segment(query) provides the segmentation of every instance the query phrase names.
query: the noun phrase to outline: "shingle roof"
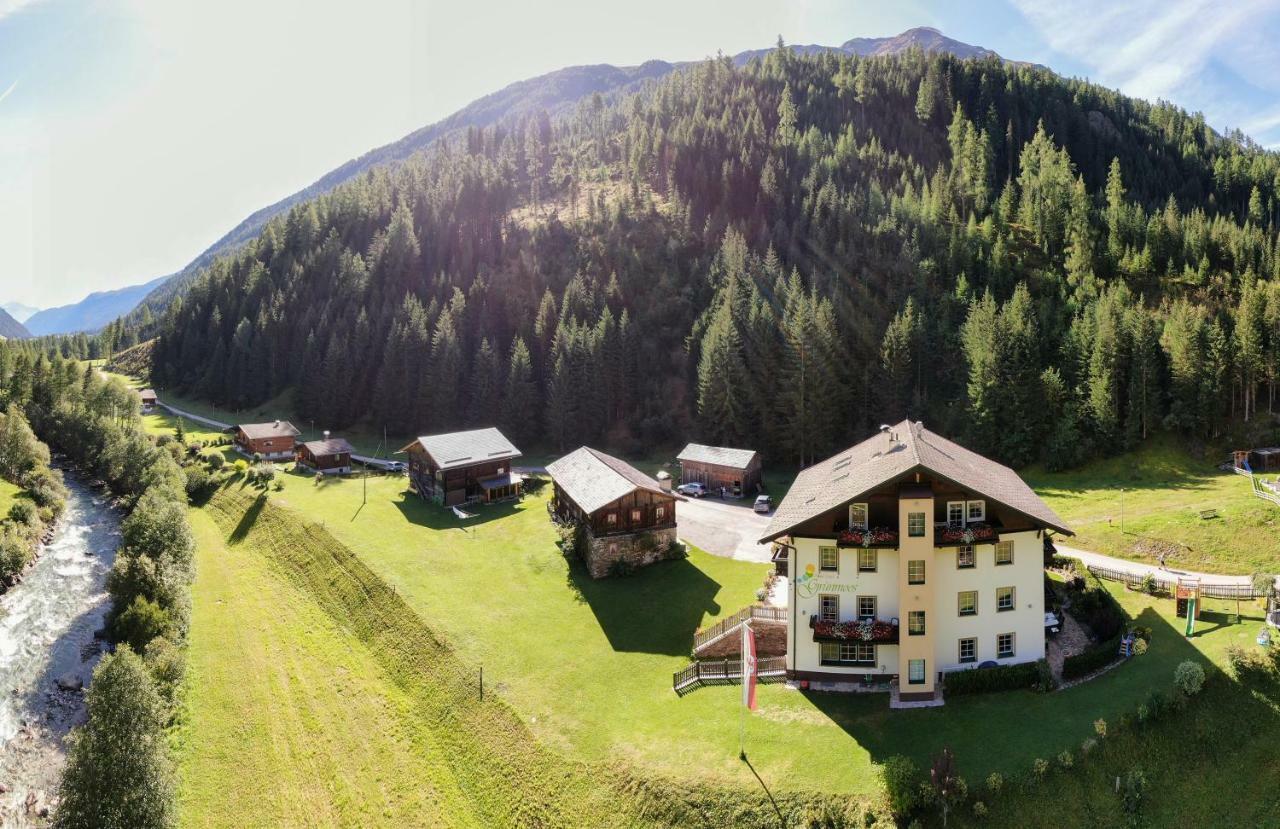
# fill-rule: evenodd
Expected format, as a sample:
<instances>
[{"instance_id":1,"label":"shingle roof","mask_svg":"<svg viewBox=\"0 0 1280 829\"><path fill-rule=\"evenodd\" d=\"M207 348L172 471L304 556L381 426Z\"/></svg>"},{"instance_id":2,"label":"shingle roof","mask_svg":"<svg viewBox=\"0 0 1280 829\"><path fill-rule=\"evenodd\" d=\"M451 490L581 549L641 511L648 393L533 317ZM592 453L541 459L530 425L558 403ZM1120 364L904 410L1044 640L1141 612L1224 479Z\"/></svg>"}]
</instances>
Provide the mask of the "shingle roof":
<instances>
[{"instance_id":1,"label":"shingle roof","mask_svg":"<svg viewBox=\"0 0 1280 829\"><path fill-rule=\"evenodd\" d=\"M323 440L305 442L303 446L314 456L328 456L354 452L353 447L344 438L331 438Z\"/></svg>"},{"instance_id":2,"label":"shingle roof","mask_svg":"<svg viewBox=\"0 0 1280 829\"><path fill-rule=\"evenodd\" d=\"M140 397L144 400L154 400L158 399L156 392L151 389L143 389L139 391Z\"/></svg>"},{"instance_id":3,"label":"shingle roof","mask_svg":"<svg viewBox=\"0 0 1280 829\"><path fill-rule=\"evenodd\" d=\"M885 434L878 434L801 472L774 514L762 541L774 540L806 521L851 501L861 495L918 467L925 469L1014 510L1042 525L1072 535L1065 523L1012 469L977 454L924 428L921 423L906 420L890 428L897 441Z\"/></svg>"},{"instance_id":4,"label":"shingle roof","mask_svg":"<svg viewBox=\"0 0 1280 829\"><path fill-rule=\"evenodd\" d=\"M547 470L550 476L571 499L585 512L590 513L638 489L666 494L657 481L621 460L589 447L584 446L549 464Z\"/></svg>"},{"instance_id":5,"label":"shingle roof","mask_svg":"<svg viewBox=\"0 0 1280 829\"><path fill-rule=\"evenodd\" d=\"M283 437L296 437L302 433L288 421L276 421L272 423L252 424L242 424L238 427L250 439L257 439Z\"/></svg>"},{"instance_id":6,"label":"shingle roof","mask_svg":"<svg viewBox=\"0 0 1280 829\"><path fill-rule=\"evenodd\" d=\"M756 450L719 447L690 443L677 455L677 460L718 465L740 469L745 469L757 454Z\"/></svg>"},{"instance_id":7,"label":"shingle roof","mask_svg":"<svg viewBox=\"0 0 1280 829\"><path fill-rule=\"evenodd\" d=\"M440 469L451 469L493 460L518 457L522 454L498 429L488 428L421 437L401 450L405 450L416 444L423 448Z\"/></svg>"}]
</instances>

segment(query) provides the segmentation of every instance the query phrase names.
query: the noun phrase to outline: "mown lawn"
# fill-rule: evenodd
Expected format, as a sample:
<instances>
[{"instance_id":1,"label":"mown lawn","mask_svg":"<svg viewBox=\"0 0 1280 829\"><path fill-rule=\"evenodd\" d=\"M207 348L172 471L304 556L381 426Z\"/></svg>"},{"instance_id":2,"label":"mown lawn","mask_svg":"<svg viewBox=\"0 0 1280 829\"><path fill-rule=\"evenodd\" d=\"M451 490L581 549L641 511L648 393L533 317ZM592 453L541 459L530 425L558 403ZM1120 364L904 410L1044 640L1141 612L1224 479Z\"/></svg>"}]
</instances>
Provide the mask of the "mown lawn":
<instances>
[{"instance_id":1,"label":"mown lawn","mask_svg":"<svg viewBox=\"0 0 1280 829\"><path fill-rule=\"evenodd\" d=\"M1091 463L1078 470L1050 474L1034 467L1023 472L1024 478L1069 524L1078 535L1064 543L1098 552L1155 563L1161 550L1169 550L1168 566L1199 571L1240 574L1280 571L1280 508L1254 497L1246 478L1216 469L1216 461L1195 458L1171 438L1161 437L1132 453ZM1200 512L1213 509L1219 517L1202 520Z\"/></svg>"},{"instance_id":2,"label":"mown lawn","mask_svg":"<svg viewBox=\"0 0 1280 829\"><path fill-rule=\"evenodd\" d=\"M695 628L751 602L766 567L713 557L695 550L688 560L661 564L628 578L593 582L560 555L541 497L528 497L521 504L485 508L465 527L450 513L425 505L404 491L404 478L370 477L368 504L362 504L362 480L324 481L284 473L284 490L268 495L272 504L294 511L301 521L319 523L388 583L470 663L484 668L486 684L508 701L540 741L565 754L591 761L627 760L662 775L687 776L742 786L759 785L737 759L738 688L704 688L680 700L670 690L670 673L685 664ZM901 752L923 765L944 745L950 745L973 774L1021 772L1037 757L1055 755L1092 734L1092 721L1133 710L1156 684L1165 685L1174 664L1202 648L1215 655L1245 628L1205 627L1205 634L1189 645L1177 629L1148 608L1133 607L1141 622L1157 629L1151 652L1090 683L1048 696L1024 692L956 698L939 710L890 712L884 695L809 694L774 686L762 688L760 711L746 719L746 743L755 769L775 792L793 790L875 795L881 787L871 764Z\"/></svg>"},{"instance_id":3,"label":"mown lawn","mask_svg":"<svg viewBox=\"0 0 1280 829\"><path fill-rule=\"evenodd\" d=\"M227 437L224 433L185 418L179 418L164 412L160 411L142 416L144 431L149 434L175 437L177 433L177 427L180 420L187 440L208 442Z\"/></svg>"},{"instance_id":4,"label":"mown lawn","mask_svg":"<svg viewBox=\"0 0 1280 829\"><path fill-rule=\"evenodd\" d=\"M0 477L0 519L8 515L10 509L15 499L19 497L23 491L20 487Z\"/></svg>"}]
</instances>

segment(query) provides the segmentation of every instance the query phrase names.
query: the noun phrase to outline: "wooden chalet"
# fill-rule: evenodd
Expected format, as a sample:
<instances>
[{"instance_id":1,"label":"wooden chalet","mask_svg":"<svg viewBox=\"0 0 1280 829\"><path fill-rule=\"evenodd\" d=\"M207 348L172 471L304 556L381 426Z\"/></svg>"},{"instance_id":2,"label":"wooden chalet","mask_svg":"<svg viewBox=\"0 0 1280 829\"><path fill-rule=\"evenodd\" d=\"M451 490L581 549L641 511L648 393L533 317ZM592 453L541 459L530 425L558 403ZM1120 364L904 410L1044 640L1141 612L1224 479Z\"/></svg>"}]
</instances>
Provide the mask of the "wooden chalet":
<instances>
[{"instance_id":1,"label":"wooden chalet","mask_svg":"<svg viewBox=\"0 0 1280 829\"><path fill-rule=\"evenodd\" d=\"M449 507L470 502L490 502L519 497L521 490L521 476L513 472L510 464L522 454L497 428L481 429L421 437L398 451L409 454L408 473L411 488L423 498Z\"/></svg>"},{"instance_id":2,"label":"wooden chalet","mask_svg":"<svg viewBox=\"0 0 1280 829\"><path fill-rule=\"evenodd\" d=\"M271 423L253 424L242 424L235 427L235 444L237 451L249 457L259 456L267 460L285 460L295 457L296 438L302 433L288 421L277 420Z\"/></svg>"},{"instance_id":3,"label":"wooden chalet","mask_svg":"<svg viewBox=\"0 0 1280 829\"><path fill-rule=\"evenodd\" d=\"M152 412L158 404L158 397L155 391L151 389L143 389L138 392L141 400L141 409L144 414Z\"/></svg>"},{"instance_id":4,"label":"wooden chalet","mask_svg":"<svg viewBox=\"0 0 1280 829\"><path fill-rule=\"evenodd\" d=\"M762 465L759 453L753 450L710 446L690 443L676 456L681 465L681 483L702 482L710 492L718 492L721 488L737 497L748 495L754 496L760 491L762 480Z\"/></svg>"},{"instance_id":5,"label":"wooden chalet","mask_svg":"<svg viewBox=\"0 0 1280 829\"><path fill-rule=\"evenodd\" d=\"M343 475L351 473L351 459L354 449L344 438L332 438L327 431L323 440L306 442L298 445L295 456L296 463L322 474L333 474Z\"/></svg>"},{"instance_id":6,"label":"wooden chalet","mask_svg":"<svg viewBox=\"0 0 1280 829\"><path fill-rule=\"evenodd\" d=\"M620 567L633 568L667 557L676 542L676 501L682 499L662 487L659 482L617 458L584 446L550 464L547 470L553 481L552 511L559 521L575 524L580 531L579 550L593 579L609 575Z\"/></svg>"}]
</instances>

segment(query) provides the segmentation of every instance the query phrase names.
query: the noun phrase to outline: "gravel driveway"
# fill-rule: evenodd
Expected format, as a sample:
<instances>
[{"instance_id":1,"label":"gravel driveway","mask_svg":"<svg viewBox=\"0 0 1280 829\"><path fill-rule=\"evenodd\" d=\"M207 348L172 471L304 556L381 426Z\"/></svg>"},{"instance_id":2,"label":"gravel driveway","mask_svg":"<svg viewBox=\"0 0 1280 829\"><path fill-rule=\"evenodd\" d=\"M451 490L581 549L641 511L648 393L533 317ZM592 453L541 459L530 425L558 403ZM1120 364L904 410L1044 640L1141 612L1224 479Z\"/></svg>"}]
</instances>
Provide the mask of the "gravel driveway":
<instances>
[{"instance_id":1,"label":"gravel driveway","mask_svg":"<svg viewBox=\"0 0 1280 829\"><path fill-rule=\"evenodd\" d=\"M757 543L769 524L770 516L754 513L750 501L722 500L712 496L702 498L691 498L676 505L677 531L679 538L712 554L735 559L768 563L771 559L771 545Z\"/></svg>"}]
</instances>

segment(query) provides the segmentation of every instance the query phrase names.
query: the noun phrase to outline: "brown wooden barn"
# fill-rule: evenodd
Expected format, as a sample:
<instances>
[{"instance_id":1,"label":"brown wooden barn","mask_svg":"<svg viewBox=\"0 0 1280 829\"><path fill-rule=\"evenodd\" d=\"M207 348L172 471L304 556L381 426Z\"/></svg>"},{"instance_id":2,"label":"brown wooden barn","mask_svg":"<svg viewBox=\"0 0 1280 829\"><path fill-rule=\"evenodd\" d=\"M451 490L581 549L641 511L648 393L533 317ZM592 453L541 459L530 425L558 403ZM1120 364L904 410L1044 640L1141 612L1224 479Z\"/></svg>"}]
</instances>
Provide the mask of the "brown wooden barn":
<instances>
[{"instance_id":1,"label":"brown wooden barn","mask_svg":"<svg viewBox=\"0 0 1280 829\"><path fill-rule=\"evenodd\" d=\"M321 474L334 474L345 475L351 472L351 456L354 451L353 447L343 438L333 438L326 432L323 440L306 442L298 445L295 457L296 462Z\"/></svg>"},{"instance_id":2,"label":"brown wooden barn","mask_svg":"<svg viewBox=\"0 0 1280 829\"><path fill-rule=\"evenodd\" d=\"M727 493L739 497L744 495L753 496L760 492L762 481L762 466L759 453L753 450L710 446L692 443L685 447L677 457L681 465L681 483L700 482L706 486L709 492L716 493L723 487Z\"/></svg>"},{"instance_id":3,"label":"brown wooden barn","mask_svg":"<svg viewBox=\"0 0 1280 829\"><path fill-rule=\"evenodd\" d=\"M141 400L141 409L144 414L152 412L158 404L158 397L155 391L151 389L143 389L138 392Z\"/></svg>"},{"instance_id":4,"label":"brown wooden barn","mask_svg":"<svg viewBox=\"0 0 1280 829\"><path fill-rule=\"evenodd\" d=\"M684 500L662 488L659 482L621 460L589 447L582 447L547 466L554 488L552 509L558 520L576 525L581 533L578 542L579 552L594 579L620 571L646 565L672 554L676 548L676 500Z\"/></svg>"},{"instance_id":5,"label":"brown wooden barn","mask_svg":"<svg viewBox=\"0 0 1280 829\"><path fill-rule=\"evenodd\" d=\"M490 502L519 497L521 489L521 476L513 472L510 464L522 454L496 427L421 437L399 451L409 455L409 479L411 488L423 498L449 507L469 502Z\"/></svg>"},{"instance_id":6,"label":"brown wooden barn","mask_svg":"<svg viewBox=\"0 0 1280 829\"><path fill-rule=\"evenodd\" d=\"M286 460L294 457L297 437L302 433L288 421L277 420L271 423L253 424L243 424L236 427L235 444L238 451L249 457L257 455L267 460Z\"/></svg>"}]
</instances>

